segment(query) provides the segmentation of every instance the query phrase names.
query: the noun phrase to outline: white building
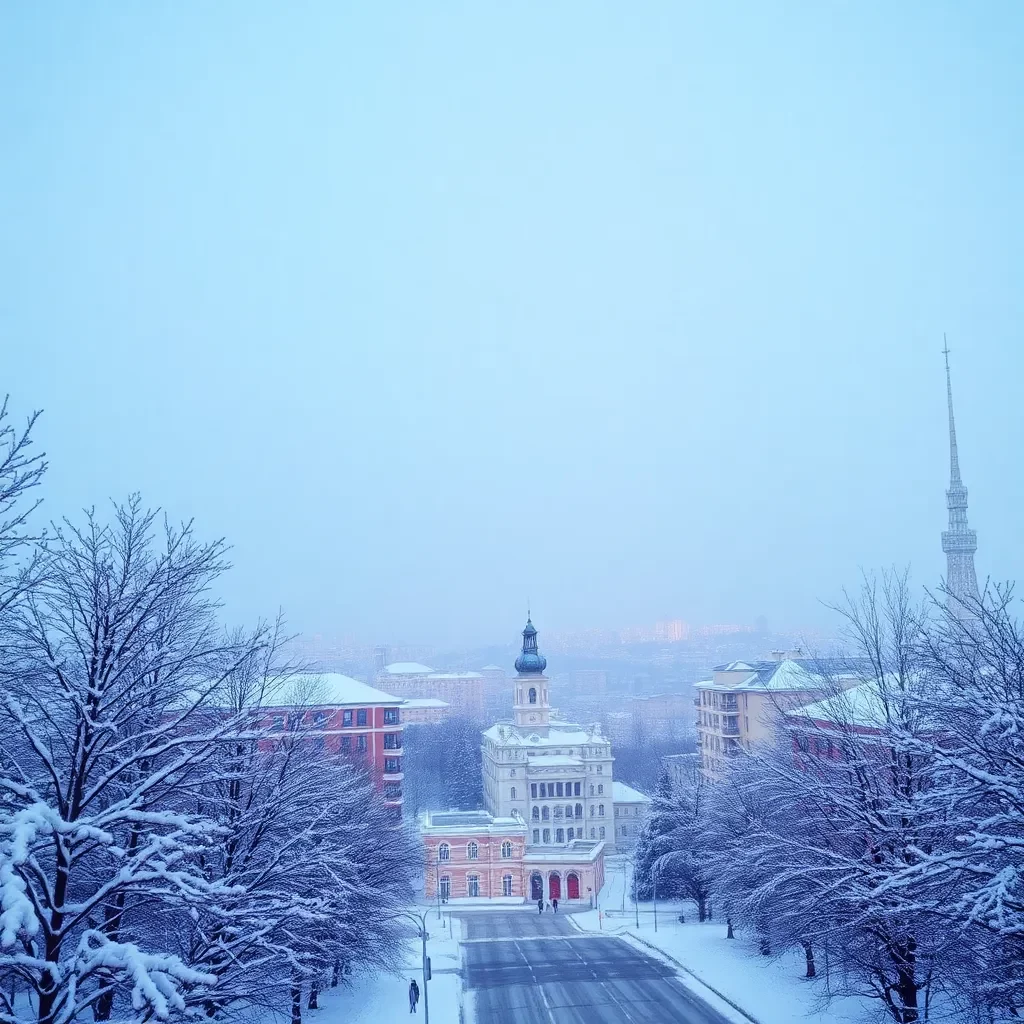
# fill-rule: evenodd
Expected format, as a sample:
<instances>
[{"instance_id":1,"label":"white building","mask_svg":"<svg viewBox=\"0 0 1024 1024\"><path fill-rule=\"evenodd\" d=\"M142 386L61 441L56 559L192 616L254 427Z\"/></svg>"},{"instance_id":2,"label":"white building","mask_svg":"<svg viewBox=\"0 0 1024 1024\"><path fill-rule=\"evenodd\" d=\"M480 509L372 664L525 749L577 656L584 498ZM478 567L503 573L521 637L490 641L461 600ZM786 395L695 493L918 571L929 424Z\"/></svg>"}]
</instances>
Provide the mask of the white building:
<instances>
[{"instance_id":1,"label":"white building","mask_svg":"<svg viewBox=\"0 0 1024 1024\"><path fill-rule=\"evenodd\" d=\"M606 852L614 851L616 836L612 746L597 724L585 726L557 720L550 705L549 680L544 674L546 659L537 650L537 632L529 619L523 632L523 649L515 664L517 675L513 680L513 720L496 723L483 733L482 757L484 799L488 810L496 817L507 818L517 814L527 823L527 847L568 845L578 840L604 840Z\"/></svg>"}]
</instances>

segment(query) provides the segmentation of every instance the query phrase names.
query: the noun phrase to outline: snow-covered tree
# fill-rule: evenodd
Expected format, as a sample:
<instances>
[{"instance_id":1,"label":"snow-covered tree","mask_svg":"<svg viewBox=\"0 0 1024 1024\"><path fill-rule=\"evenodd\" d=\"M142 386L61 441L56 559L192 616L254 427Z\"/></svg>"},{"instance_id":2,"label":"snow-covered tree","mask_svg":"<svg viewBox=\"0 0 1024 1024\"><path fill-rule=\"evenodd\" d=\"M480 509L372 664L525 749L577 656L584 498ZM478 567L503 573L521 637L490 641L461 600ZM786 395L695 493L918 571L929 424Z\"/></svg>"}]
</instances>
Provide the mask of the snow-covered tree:
<instances>
[{"instance_id":1,"label":"snow-covered tree","mask_svg":"<svg viewBox=\"0 0 1024 1024\"><path fill-rule=\"evenodd\" d=\"M689 896L685 866L680 857L666 859L666 855L681 852L675 845L680 830L688 821L689 806L674 793L667 771L663 768L648 816L638 838L633 860L632 897L637 901L655 898L685 898Z\"/></svg>"}]
</instances>

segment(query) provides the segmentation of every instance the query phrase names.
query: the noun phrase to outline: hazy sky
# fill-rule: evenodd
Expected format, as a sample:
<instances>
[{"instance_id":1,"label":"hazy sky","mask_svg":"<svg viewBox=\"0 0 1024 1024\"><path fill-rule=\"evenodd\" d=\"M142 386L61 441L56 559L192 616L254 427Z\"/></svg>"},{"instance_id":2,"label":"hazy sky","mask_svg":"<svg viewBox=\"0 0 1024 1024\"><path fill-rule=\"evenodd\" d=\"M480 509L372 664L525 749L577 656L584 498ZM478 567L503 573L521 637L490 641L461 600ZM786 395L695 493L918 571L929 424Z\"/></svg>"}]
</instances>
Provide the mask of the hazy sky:
<instances>
[{"instance_id":1,"label":"hazy sky","mask_svg":"<svg viewBox=\"0 0 1024 1024\"><path fill-rule=\"evenodd\" d=\"M822 621L820 604L865 567L910 563L919 581L939 576L948 464L941 332L950 335L963 473L979 538L979 576L1022 577L1024 310L1024 5L1017 2L741 3L244 3L6 3L0 12L0 383L19 413L45 407L40 436L52 459L45 495L52 516L140 488L147 500L232 541L235 567L224 591L233 620L285 609L295 627L350 632L370 640L498 641L519 630L528 596L541 630L681 617L697 622L748 621L763 613L774 626Z\"/></svg>"}]
</instances>

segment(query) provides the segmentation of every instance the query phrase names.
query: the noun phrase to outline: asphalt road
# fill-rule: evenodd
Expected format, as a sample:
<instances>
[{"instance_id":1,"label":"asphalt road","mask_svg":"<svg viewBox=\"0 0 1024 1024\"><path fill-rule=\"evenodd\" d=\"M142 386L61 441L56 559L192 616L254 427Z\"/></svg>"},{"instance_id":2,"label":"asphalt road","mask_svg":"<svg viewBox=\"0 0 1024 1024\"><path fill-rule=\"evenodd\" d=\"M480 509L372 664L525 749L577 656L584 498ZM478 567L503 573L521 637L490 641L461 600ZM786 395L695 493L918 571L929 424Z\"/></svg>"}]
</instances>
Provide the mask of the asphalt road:
<instances>
[{"instance_id":1,"label":"asphalt road","mask_svg":"<svg viewBox=\"0 0 1024 1024\"><path fill-rule=\"evenodd\" d=\"M642 953L620 938L581 934L562 915L516 912L463 914L463 951L467 987L476 1009L476 1024L707 1024L723 1024L724 1018L707 1006L679 982L671 968Z\"/></svg>"}]
</instances>

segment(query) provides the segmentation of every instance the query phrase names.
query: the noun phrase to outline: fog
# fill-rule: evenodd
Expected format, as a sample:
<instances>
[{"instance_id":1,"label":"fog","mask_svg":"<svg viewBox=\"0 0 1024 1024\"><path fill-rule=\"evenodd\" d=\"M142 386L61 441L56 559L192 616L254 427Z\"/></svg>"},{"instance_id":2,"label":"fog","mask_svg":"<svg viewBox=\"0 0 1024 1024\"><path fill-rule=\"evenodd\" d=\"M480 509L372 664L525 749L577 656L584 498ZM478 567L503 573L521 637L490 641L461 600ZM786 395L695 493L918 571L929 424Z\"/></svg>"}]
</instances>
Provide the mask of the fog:
<instances>
[{"instance_id":1,"label":"fog","mask_svg":"<svg viewBox=\"0 0 1024 1024\"><path fill-rule=\"evenodd\" d=\"M19 417L42 406L38 437L52 464L41 493L53 517L141 489L147 501L234 545L224 597L230 619L247 620L283 607L294 629L343 631L369 642L489 643L515 639L529 599L542 630L623 625L676 616L698 623L770 621L774 626L828 624L822 604L867 567L910 564L918 584L938 582L949 470L942 333L949 337L961 465L977 535L979 578L1021 576L1023 292L1021 5L642 4L210 5L9 5L0 16L1 380Z\"/></svg>"}]
</instances>

